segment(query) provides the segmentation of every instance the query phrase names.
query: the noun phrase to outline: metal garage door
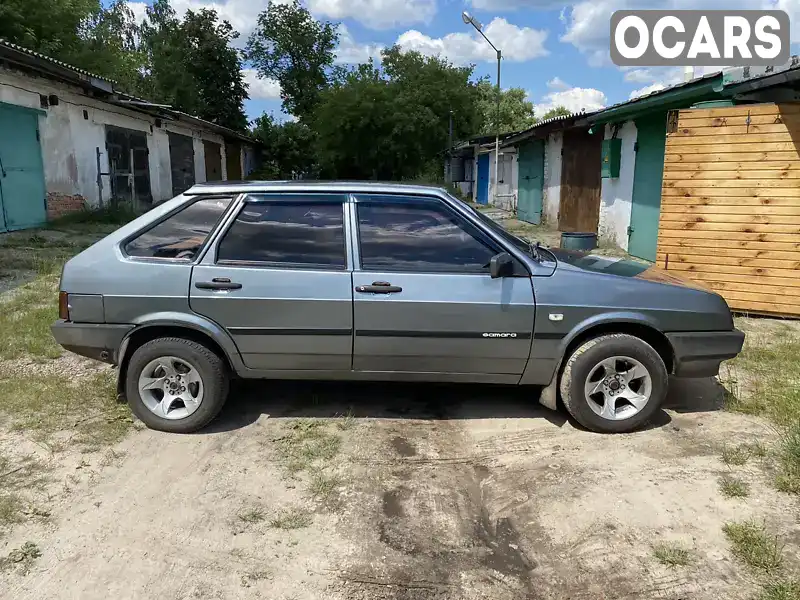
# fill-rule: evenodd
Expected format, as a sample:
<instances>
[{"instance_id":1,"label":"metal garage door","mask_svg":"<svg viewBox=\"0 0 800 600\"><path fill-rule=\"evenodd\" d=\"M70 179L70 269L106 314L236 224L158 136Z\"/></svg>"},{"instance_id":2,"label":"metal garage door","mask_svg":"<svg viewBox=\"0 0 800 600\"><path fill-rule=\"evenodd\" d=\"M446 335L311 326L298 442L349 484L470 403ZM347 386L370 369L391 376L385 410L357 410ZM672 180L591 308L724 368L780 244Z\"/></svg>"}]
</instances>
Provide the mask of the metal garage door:
<instances>
[{"instance_id":1,"label":"metal garage door","mask_svg":"<svg viewBox=\"0 0 800 600\"><path fill-rule=\"evenodd\" d=\"M191 187L195 182L194 156L193 141L191 137L181 135L170 132L168 133L169 141L173 196L179 195Z\"/></svg>"},{"instance_id":2,"label":"metal garage door","mask_svg":"<svg viewBox=\"0 0 800 600\"><path fill-rule=\"evenodd\" d=\"M11 105L0 103L0 183L0 205L2 209L0 220L0 231L24 229L43 225L46 220L45 195L46 196L38 126L38 115L36 111Z\"/></svg>"}]
</instances>

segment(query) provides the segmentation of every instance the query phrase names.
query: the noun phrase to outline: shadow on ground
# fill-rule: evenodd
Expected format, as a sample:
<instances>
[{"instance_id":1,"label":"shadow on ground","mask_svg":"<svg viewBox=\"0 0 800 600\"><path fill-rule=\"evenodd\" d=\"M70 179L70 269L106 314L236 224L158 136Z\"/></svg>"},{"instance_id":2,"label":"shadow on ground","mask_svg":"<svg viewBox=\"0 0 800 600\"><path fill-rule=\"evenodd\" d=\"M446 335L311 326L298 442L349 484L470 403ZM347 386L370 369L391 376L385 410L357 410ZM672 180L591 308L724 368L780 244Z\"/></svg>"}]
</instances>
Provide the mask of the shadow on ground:
<instances>
[{"instance_id":1,"label":"shadow on ground","mask_svg":"<svg viewBox=\"0 0 800 600\"><path fill-rule=\"evenodd\" d=\"M232 386L230 396L223 411L215 421L200 433L213 433L237 429L253 423L263 414L273 418L333 418L347 416L354 418L417 419L460 419L523 418L546 420L555 427L562 427L569 421L573 427L580 428L563 409L552 411L538 404L539 389L530 387L447 384L278 381L235 381ZM724 389L715 379L673 379L663 408L680 413L719 411L723 407ZM661 409L645 430L664 426L672 422L669 414Z\"/></svg>"}]
</instances>

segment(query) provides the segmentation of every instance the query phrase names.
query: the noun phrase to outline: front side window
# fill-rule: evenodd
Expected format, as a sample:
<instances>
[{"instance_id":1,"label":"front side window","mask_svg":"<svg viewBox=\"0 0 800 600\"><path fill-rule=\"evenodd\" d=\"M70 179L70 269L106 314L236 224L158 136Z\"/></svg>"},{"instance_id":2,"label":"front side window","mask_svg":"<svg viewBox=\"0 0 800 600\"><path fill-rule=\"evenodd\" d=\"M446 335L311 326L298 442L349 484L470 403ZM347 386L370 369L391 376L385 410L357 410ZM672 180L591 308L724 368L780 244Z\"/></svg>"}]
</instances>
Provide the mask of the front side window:
<instances>
[{"instance_id":1,"label":"front side window","mask_svg":"<svg viewBox=\"0 0 800 600\"><path fill-rule=\"evenodd\" d=\"M343 207L342 202L286 201L248 202L220 243L217 255L217 263L244 262L286 267L333 269L344 269L346 265L345 239L343 219Z\"/></svg>"},{"instance_id":2,"label":"front side window","mask_svg":"<svg viewBox=\"0 0 800 600\"><path fill-rule=\"evenodd\" d=\"M125 245L124 250L129 256L136 257L173 259L189 261L193 260L231 202L231 198L209 198L194 202L136 237Z\"/></svg>"},{"instance_id":3,"label":"front side window","mask_svg":"<svg viewBox=\"0 0 800 600\"><path fill-rule=\"evenodd\" d=\"M361 265L364 270L397 271L483 273L488 272L490 260L497 252L470 227L444 208L428 202L414 202L370 201L359 202L358 207Z\"/></svg>"}]
</instances>

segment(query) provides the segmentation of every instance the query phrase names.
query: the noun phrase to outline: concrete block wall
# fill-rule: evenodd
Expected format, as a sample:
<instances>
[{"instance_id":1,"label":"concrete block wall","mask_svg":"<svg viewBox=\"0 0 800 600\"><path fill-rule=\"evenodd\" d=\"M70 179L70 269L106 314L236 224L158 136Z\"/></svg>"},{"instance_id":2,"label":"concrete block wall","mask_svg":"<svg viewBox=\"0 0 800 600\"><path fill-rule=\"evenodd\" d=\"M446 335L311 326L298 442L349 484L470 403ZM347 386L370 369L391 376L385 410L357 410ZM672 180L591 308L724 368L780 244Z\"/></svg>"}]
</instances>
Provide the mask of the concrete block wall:
<instances>
[{"instance_id":1,"label":"concrete block wall","mask_svg":"<svg viewBox=\"0 0 800 600\"><path fill-rule=\"evenodd\" d=\"M598 232L598 236L601 241L613 244L627 251L628 247L628 227L630 226L634 172L636 156L635 145L637 138L637 130L634 122L629 121L622 124L616 134L622 141L620 171L619 178L603 178L601 186L601 199ZM603 139L611 139L613 132L611 125L606 125Z\"/></svg>"},{"instance_id":2,"label":"concrete block wall","mask_svg":"<svg viewBox=\"0 0 800 600\"><path fill-rule=\"evenodd\" d=\"M216 133L199 129L186 123L163 120L160 127L156 125L155 117L104 102L86 95L78 87L0 67L0 101L19 106L41 109L40 95L58 96L58 104L43 109L39 117L40 140L43 159L45 186L53 207L47 214L62 214L79 206L96 207L110 199L110 182L107 176L103 177L102 199L97 183L97 167L96 148L101 152L100 169L107 174L110 168L105 143L106 124L142 132L147 137L151 191L154 203L172 197L171 166L167 130L193 137L196 182L205 182L205 155L202 140L213 141L221 145L223 179L227 178L224 138Z\"/></svg>"}]
</instances>

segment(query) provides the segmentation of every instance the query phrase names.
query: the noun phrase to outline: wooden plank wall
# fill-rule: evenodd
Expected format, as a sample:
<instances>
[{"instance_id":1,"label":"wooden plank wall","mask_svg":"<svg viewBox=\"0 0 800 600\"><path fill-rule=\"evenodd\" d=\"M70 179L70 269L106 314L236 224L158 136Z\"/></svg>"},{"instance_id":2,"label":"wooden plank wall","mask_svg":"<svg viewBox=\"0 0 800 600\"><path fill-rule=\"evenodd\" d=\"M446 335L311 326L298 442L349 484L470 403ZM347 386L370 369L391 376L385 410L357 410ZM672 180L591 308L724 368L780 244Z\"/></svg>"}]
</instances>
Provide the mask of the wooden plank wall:
<instances>
[{"instance_id":1,"label":"wooden plank wall","mask_svg":"<svg viewBox=\"0 0 800 600\"><path fill-rule=\"evenodd\" d=\"M733 309L745 312L800 316L800 103L744 105L726 108L680 110L676 129L667 135L657 257L657 264L673 272L691 277L719 292Z\"/></svg>"}]
</instances>

